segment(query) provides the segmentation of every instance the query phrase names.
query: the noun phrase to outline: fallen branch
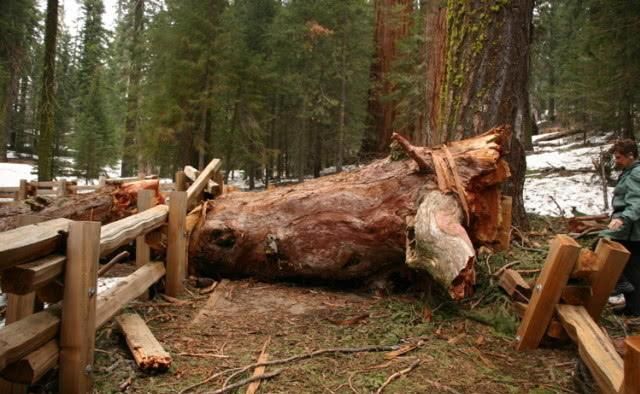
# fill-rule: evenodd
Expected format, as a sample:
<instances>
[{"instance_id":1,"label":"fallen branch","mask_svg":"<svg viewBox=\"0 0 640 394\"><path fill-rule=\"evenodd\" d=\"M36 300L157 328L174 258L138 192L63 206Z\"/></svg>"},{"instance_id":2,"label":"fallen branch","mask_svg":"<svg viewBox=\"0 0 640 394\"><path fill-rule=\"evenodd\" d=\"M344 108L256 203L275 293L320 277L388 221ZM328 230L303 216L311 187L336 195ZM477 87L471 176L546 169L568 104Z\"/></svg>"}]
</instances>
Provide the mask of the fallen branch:
<instances>
[{"instance_id":1,"label":"fallen branch","mask_svg":"<svg viewBox=\"0 0 640 394\"><path fill-rule=\"evenodd\" d=\"M321 349L313 352L282 359L273 360L265 362L258 362L242 367L228 369L211 375L203 381L192 385L180 391L179 394L183 394L195 388L205 384L227 373L232 372L234 373L226 380L228 381L237 376L251 369L261 366L278 365L311 358L330 353L351 353L374 352L385 352L395 350L401 347L398 345L389 345L387 346L375 345L356 348L335 348Z\"/></svg>"},{"instance_id":2,"label":"fallen branch","mask_svg":"<svg viewBox=\"0 0 640 394\"><path fill-rule=\"evenodd\" d=\"M381 394L384 389L387 385L388 385L394 380L410 372L414 369L420 364L421 360L417 359L408 367L389 376L376 392L376 394Z\"/></svg>"},{"instance_id":3,"label":"fallen branch","mask_svg":"<svg viewBox=\"0 0 640 394\"><path fill-rule=\"evenodd\" d=\"M129 257L130 253L127 251L123 251L117 255L106 264L98 269L97 274L97 276L101 276L103 275L108 271L116 264L121 261Z\"/></svg>"},{"instance_id":4,"label":"fallen branch","mask_svg":"<svg viewBox=\"0 0 640 394\"><path fill-rule=\"evenodd\" d=\"M220 394L228 392L243 386L252 382L271 378L276 376L283 372L285 368L279 369L275 371L253 376L242 380L235 383L212 392L206 394Z\"/></svg>"}]
</instances>

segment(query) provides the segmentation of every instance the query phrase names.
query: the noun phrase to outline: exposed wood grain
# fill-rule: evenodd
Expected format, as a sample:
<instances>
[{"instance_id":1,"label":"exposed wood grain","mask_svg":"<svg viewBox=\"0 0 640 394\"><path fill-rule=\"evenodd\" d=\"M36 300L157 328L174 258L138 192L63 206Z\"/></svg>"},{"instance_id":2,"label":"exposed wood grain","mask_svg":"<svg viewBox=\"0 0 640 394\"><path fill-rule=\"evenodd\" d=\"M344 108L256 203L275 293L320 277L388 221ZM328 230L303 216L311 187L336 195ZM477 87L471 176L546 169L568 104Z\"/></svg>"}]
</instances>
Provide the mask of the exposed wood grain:
<instances>
[{"instance_id":1,"label":"exposed wood grain","mask_svg":"<svg viewBox=\"0 0 640 394\"><path fill-rule=\"evenodd\" d=\"M21 227L6 231L0 233L0 270L8 268L15 265L49 255L57 250L61 250L64 242L64 235L68 230L70 220L62 218Z\"/></svg>"},{"instance_id":2,"label":"exposed wood grain","mask_svg":"<svg viewBox=\"0 0 640 394\"><path fill-rule=\"evenodd\" d=\"M167 265L166 294L170 296L175 297L181 294L183 290L183 281L186 277L187 251L186 228L187 192L172 192L170 196L170 205L168 235L167 256Z\"/></svg>"},{"instance_id":3,"label":"exposed wood grain","mask_svg":"<svg viewBox=\"0 0 640 394\"><path fill-rule=\"evenodd\" d=\"M565 235L557 235L551 243L547 257L535 287L527 309L517 333L517 350L524 350L535 349L545 333L554 312L553 306L557 304L561 296L562 290L566 285L579 254L580 246L574 239Z\"/></svg>"},{"instance_id":4,"label":"exposed wood grain","mask_svg":"<svg viewBox=\"0 0 640 394\"><path fill-rule=\"evenodd\" d=\"M165 205L159 205L152 208L109 224L102 226L100 241L100 256L104 256L114 251L121 246L136 239L139 236L147 233L161 226L167 220L169 208Z\"/></svg>"},{"instance_id":5,"label":"exposed wood grain","mask_svg":"<svg viewBox=\"0 0 640 394\"><path fill-rule=\"evenodd\" d=\"M563 305L556 305L557 312L566 331L578 346L580 355L591 372L602 391L609 394L618 393L622 386L624 371L623 361L615 349L609 338L595 322L585 308L581 306Z\"/></svg>"},{"instance_id":6,"label":"exposed wood grain","mask_svg":"<svg viewBox=\"0 0 640 394\"><path fill-rule=\"evenodd\" d=\"M160 372L165 371L170 367L172 360L170 355L164 349L154 336L146 324L138 314L130 313L121 315L115 319L124 335L128 346L133 355L136 364L144 371L153 371Z\"/></svg>"},{"instance_id":7,"label":"exposed wood grain","mask_svg":"<svg viewBox=\"0 0 640 394\"><path fill-rule=\"evenodd\" d=\"M53 254L31 262L17 265L8 269L3 272L1 280L1 286L4 292L18 294L26 294L42 287L62 274L66 260L66 256L57 254Z\"/></svg>"},{"instance_id":8,"label":"exposed wood grain","mask_svg":"<svg viewBox=\"0 0 640 394\"><path fill-rule=\"evenodd\" d=\"M93 383L90 372L93 366L95 341L96 318L97 269L99 262L100 234L100 222L74 222L70 224L67 245L67 263L65 269L64 296L62 302L62 315L60 329L59 388L61 393L84 393L91 392Z\"/></svg>"}]
</instances>

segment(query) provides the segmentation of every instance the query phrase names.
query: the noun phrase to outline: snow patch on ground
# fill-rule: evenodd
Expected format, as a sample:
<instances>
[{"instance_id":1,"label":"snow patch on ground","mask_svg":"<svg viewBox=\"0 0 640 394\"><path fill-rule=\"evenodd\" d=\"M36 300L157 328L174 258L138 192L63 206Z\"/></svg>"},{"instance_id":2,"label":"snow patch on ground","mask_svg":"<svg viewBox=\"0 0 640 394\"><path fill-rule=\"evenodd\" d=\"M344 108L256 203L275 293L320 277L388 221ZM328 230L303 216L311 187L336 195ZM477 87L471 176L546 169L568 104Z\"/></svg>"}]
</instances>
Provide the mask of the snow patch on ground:
<instances>
[{"instance_id":1,"label":"snow patch on ground","mask_svg":"<svg viewBox=\"0 0 640 394\"><path fill-rule=\"evenodd\" d=\"M573 210L586 214L596 214L605 213L601 180L592 172L569 175L562 175L556 172L561 169L572 171L578 170L589 171L593 169L592 159L598 157L600 152L608 150L611 146L611 133L587 138L587 147L581 136L574 136L552 141L541 142L541 146L536 146L533 152L527 155L527 168L528 174L525 180L524 193L525 208L529 212L545 215L556 216L563 215L569 217L574 216ZM608 200L610 200L613 188L608 188ZM548 170L546 174L534 173ZM540 136L533 136L535 141Z\"/></svg>"},{"instance_id":2,"label":"snow patch on ground","mask_svg":"<svg viewBox=\"0 0 640 394\"><path fill-rule=\"evenodd\" d=\"M29 164L11 163L0 163L0 186L5 187L19 187L21 179L32 180L37 180L37 175L33 174L34 166Z\"/></svg>"}]
</instances>

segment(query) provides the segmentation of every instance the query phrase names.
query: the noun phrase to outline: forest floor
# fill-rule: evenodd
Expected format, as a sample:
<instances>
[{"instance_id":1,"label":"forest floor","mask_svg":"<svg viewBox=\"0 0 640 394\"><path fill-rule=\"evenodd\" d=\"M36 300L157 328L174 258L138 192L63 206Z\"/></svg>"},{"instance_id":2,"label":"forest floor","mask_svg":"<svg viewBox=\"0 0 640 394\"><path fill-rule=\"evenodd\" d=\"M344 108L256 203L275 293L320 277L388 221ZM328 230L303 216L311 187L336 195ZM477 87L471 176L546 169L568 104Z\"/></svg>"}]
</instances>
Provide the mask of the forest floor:
<instances>
[{"instance_id":1,"label":"forest floor","mask_svg":"<svg viewBox=\"0 0 640 394\"><path fill-rule=\"evenodd\" d=\"M548 343L535 351L520 354L514 350L514 334L518 323L511 307L511 301L497 287L491 274L509 262L519 261L514 267L528 279L534 279L544 259L549 240L557 233L564 232L562 219L532 216L532 231L526 234L526 250L521 249L523 241L517 239L509 252L481 256L478 262L479 284L476 295L462 303L454 303L441 296L433 296L411 291L392 294L375 294L365 291L303 286L299 284L263 283L248 279L224 281L209 295L200 295L194 286L178 301L156 297L150 301L136 301L127 308L141 314L156 337L173 357L173 364L167 372L150 376L138 370L122 337L112 322L100 330L96 341L95 388L98 393L126 392L135 393L179 393L199 383L206 382L185 392L201 393L212 392L221 387L233 370L207 381L214 374L254 363L267 341L266 350L271 361L323 349L364 347L374 345L399 345L404 354L390 352L328 353L320 356L267 367L266 373L282 370L276 377L262 382L259 393L375 393L392 374L418 363L414 368L385 387L384 393L548 393L575 392L574 380L577 352L572 344ZM613 339L640 331L633 321L622 321L607 311L602 322ZM111 275L125 275L128 268L122 267ZM231 382L251 376L252 368ZM243 387L233 392L244 393L247 387ZM582 240L587 246L594 238Z\"/></svg>"}]
</instances>

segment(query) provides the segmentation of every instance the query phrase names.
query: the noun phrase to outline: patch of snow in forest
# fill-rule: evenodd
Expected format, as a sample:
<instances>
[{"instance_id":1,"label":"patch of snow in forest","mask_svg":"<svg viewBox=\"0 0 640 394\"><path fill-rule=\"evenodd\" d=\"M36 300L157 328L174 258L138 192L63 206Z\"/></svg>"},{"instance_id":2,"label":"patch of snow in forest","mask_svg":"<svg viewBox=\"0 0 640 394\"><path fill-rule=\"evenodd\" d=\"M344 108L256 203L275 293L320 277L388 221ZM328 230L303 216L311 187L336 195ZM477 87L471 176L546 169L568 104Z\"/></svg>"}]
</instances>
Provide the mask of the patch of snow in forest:
<instances>
[{"instance_id":1,"label":"patch of snow in forest","mask_svg":"<svg viewBox=\"0 0 640 394\"><path fill-rule=\"evenodd\" d=\"M560 147L556 147L548 151L546 150L540 153L534 153L527 156L527 171L537 171L550 168L558 168L562 167L567 170L593 169L592 159L598 156L600 151L609 149L612 144L601 145L578 148L570 149L563 149Z\"/></svg>"},{"instance_id":2,"label":"patch of snow in forest","mask_svg":"<svg viewBox=\"0 0 640 394\"><path fill-rule=\"evenodd\" d=\"M544 215L561 216L561 208L565 217L573 217L572 208L584 214L596 214L605 213L602 192L602 186L599 179L592 179L592 174L578 174L570 176L564 176L550 175L542 177L529 177L525 180L524 197L525 207L528 212ZM612 195L613 188L608 188L608 200Z\"/></svg>"},{"instance_id":3,"label":"patch of snow in forest","mask_svg":"<svg viewBox=\"0 0 640 394\"><path fill-rule=\"evenodd\" d=\"M16 187L20 185L20 179L33 180L37 180L37 175L33 174L34 166L30 164L14 163L0 163L0 186L7 187Z\"/></svg>"}]
</instances>

